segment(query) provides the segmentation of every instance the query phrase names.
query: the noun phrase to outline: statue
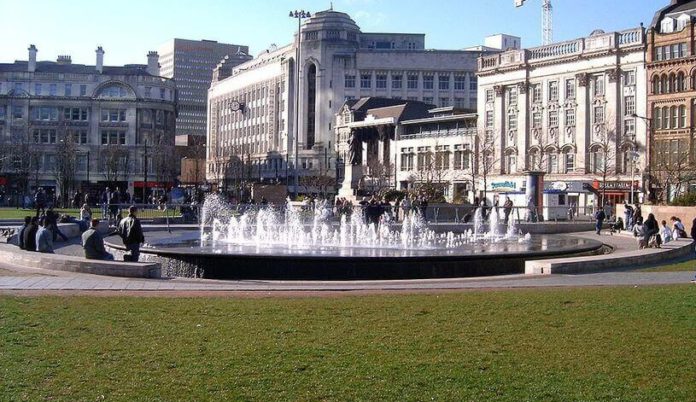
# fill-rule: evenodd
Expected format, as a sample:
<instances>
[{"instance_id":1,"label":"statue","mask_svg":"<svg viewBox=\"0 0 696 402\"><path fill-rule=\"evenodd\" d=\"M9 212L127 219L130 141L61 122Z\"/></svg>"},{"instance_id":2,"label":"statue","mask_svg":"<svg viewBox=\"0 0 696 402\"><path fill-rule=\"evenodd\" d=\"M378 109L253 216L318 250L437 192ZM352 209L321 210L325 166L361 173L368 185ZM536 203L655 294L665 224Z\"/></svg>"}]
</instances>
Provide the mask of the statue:
<instances>
[{"instance_id":1,"label":"statue","mask_svg":"<svg viewBox=\"0 0 696 402\"><path fill-rule=\"evenodd\" d=\"M348 141L349 147L349 161L351 165L362 165L362 158L363 148L362 141L360 137L357 133L353 132L350 137Z\"/></svg>"}]
</instances>

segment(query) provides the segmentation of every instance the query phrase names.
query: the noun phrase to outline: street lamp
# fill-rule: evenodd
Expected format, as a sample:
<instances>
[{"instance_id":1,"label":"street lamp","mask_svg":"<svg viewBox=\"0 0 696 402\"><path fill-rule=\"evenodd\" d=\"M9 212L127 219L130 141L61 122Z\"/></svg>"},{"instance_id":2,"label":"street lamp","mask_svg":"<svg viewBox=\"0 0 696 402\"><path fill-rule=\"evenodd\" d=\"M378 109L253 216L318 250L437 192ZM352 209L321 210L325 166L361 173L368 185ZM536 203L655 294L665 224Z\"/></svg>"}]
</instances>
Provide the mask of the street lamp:
<instances>
[{"instance_id":1,"label":"street lamp","mask_svg":"<svg viewBox=\"0 0 696 402\"><path fill-rule=\"evenodd\" d=\"M650 181L652 176L651 171L652 166L651 161L652 156L651 153L652 152L651 139L652 139L650 131L652 125L653 119L645 116L641 116L635 113L632 113L631 117L640 119L644 121L646 125L646 156L647 178L648 183L643 182L646 187L646 192L648 195L648 201L653 195L650 189L651 184ZM632 179L631 188L632 192L631 195L632 203L633 201L633 181ZM633 148L634 155L631 156L634 160L636 151L635 146L635 140L634 142L634 150Z\"/></svg>"},{"instance_id":2,"label":"street lamp","mask_svg":"<svg viewBox=\"0 0 696 402\"><path fill-rule=\"evenodd\" d=\"M297 19L298 23L296 57L295 62L296 66L295 98L295 113L294 158L294 180L293 197L297 198L299 185L298 172L298 168L299 160L298 156L299 150L299 111L300 91L299 87L300 81L300 71L301 43L301 25L302 19L308 18L312 17L310 13L303 10L289 11L289 17Z\"/></svg>"}]
</instances>

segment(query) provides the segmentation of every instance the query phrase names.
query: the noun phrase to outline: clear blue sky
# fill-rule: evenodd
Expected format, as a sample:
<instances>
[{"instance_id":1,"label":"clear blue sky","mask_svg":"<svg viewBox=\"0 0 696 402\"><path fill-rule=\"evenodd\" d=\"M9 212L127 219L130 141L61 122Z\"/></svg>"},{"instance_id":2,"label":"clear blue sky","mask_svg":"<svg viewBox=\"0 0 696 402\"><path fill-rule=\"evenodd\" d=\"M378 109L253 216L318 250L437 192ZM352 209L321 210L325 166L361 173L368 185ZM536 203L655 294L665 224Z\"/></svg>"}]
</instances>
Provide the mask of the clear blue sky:
<instances>
[{"instance_id":1,"label":"clear blue sky","mask_svg":"<svg viewBox=\"0 0 696 402\"><path fill-rule=\"evenodd\" d=\"M297 22L288 17L288 10L300 8L314 12L330 8L330 1L318 0L194 0L0 0L0 7L3 17L0 26L0 63L27 59L27 46L33 42L39 50L39 60L54 60L58 54L70 54L74 63L94 64L96 45L102 45L106 51L105 64L146 63L146 53L170 38L207 39L249 46L254 55L274 43L281 45L290 43ZM506 33L522 37L524 47L539 46L541 39L541 0L528 0L524 7L515 9L513 0L438 0L426 2L419 0L334 0L333 5L335 10L349 13L364 32L410 32L425 33L427 48L457 49L482 43L484 37L489 34ZM584 36L598 28L608 31L637 27L641 22L648 26L655 11L667 4L670 0L554 0L554 41L560 41Z\"/></svg>"}]
</instances>

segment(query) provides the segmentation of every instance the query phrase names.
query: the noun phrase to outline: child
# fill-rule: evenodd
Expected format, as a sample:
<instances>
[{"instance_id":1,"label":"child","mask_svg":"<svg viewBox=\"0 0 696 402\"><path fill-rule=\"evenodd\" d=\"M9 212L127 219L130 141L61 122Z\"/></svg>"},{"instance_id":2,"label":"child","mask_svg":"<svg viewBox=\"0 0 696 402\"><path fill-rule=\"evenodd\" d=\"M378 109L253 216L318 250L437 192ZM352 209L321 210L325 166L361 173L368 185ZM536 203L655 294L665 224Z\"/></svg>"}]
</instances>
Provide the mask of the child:
<instances>
[{"instance_id":1,"label":"child","mask_svg":"<svg viewBox=\"0 0 696 402\"><path fill-rule=\"evenodd\" d=\"M662 219L661 224L661 228L660 232L662 239L663 243L667 243L673 240L672 230L668 227L666 221Z\"/></svg>"}]
</instances>

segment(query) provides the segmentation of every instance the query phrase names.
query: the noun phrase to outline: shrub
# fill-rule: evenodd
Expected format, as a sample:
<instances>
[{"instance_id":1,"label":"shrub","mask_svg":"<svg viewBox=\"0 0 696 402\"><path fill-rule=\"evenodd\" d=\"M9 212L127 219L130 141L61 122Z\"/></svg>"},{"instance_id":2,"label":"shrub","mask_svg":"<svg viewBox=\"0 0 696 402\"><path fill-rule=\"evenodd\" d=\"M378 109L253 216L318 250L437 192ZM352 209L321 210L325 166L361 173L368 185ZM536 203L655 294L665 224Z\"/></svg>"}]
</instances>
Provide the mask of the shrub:
<instances>
[{"instance_id":1,"label":"shrub","mask_svg":"<svg viewBox=\"0 0 696 402\"><path fill-rule=\"evenodd\" d=\"M696 192L691 192L689 193L685 193L673 199L669 204L673 206L696 206Z\"/></svg>"}]
</instances>

